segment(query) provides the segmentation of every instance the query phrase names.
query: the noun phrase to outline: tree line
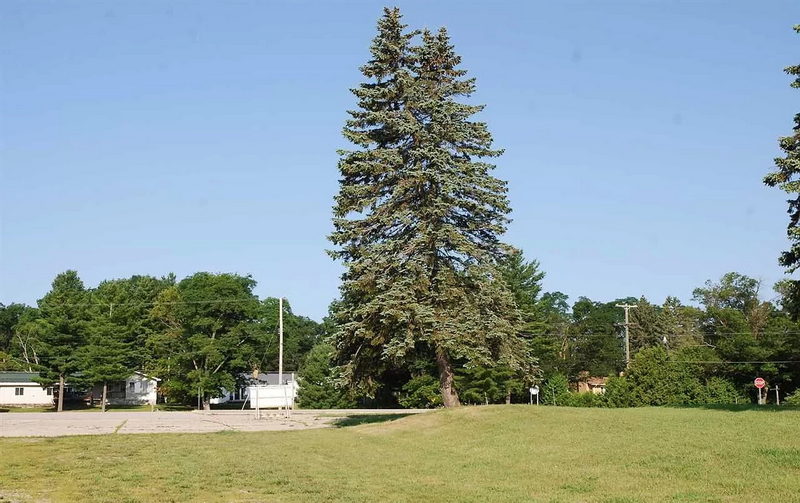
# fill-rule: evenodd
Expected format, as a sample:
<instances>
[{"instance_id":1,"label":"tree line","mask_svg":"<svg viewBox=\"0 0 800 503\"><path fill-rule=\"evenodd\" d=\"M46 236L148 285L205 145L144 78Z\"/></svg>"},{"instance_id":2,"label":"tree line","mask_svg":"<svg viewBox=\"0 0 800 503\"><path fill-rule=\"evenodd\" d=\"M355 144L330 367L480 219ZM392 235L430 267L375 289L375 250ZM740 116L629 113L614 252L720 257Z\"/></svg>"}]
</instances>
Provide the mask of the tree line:
<instances>
[{"instance_id":1,"label":"tree line","mask_svg":"<svg viewBox=\"0 0 800 503\"><path fill-rule=\"evenodd\" d=\"M368 60L360 69L365 80L352 89L357 101L342 132L353 148L339 152L339 190L335 197L330 255L344 265L340 293L322 324L287 312L287 358L301 374L300 403L305 406L398 405L412 407L524 401L529 385L542 384L544 400L619 406L749 400L749 383L757 374L786 392L796 391L800 377L800 285L791 277L775 285L776 300L764 302L761 282L735 271L695 289L692 307L671 296L659 303L628 296L604 303L579 296L573 303L561 292L542 292L543 270L504 239L511 209L505 181L495 177L493 160L501 155L486 124L478 118L484 107L470 101L477 82L467 76L446 29L408 29L399 10L387 8L378 21ZM108 281L87 290L73 270L59 275L35 308L13 304L0 309L0 365L39 370L42 382L64 384L65 380L106 383L137 368L163 377L162 391L175 400L190 401L198 395L207 408L211 397L235 386L245 373L276 366L276 299L259 299L252 293L256 282L246 275L198 273L186 278L141 276ZM789 274L800 266L800 158L800 117L796 115L793 135L779 139L785 156L775 160L777 169L763 181L790 194L788 236L792 245L779 259ZM603 399L571 396L567 384L587 376L612 376ZM628 368L622 349L619 303L638 305L631 311L630 344L634 357ZM791 66L785 72L798 77L800 67Z\"/></svg>"},{"instance_id":2,"label":"tree line","mask_svg":"<svg viewBox=\"0 0 800 503\"><path fill-rule=\"evenodd\" d=\"M160 392L172 401L190 403L199 397L205 409L209 408L211 398L245 383L243 375L277 368L278 298L259 299L253 292L256 282L249 276L200 272L178 281L173 274L162 277L143 276L103 281L97 287L87 288L75 271L66 271L55 278L49 291L33 307L20 304L0 305L0 370L19 370L39 372L41 384L57 386L58 410L63 408L65 384L78 389L96 385L103 386L104 396L109 382L126 379L136 370L161 378ZM309 318L293 314L289 302L284 302L285 363L287 369L297 369L305 355L320 337L320 325ZM100 401L105 407L105 395Z\"/></svg>"}]
</instances>

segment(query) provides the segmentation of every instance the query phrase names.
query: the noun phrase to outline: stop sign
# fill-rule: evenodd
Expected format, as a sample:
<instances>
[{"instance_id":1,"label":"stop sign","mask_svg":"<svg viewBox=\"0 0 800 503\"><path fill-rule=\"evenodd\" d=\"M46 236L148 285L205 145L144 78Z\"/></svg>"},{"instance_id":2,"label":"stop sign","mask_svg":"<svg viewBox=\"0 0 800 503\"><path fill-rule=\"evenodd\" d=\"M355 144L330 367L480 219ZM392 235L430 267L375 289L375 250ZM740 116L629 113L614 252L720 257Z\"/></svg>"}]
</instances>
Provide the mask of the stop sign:
<instances>
[{"instance_id":1,"label":"stop sign","mask_svg":"<svg viewBox=\"0 0 800 503\"><path fill-rule=\"evenodd\" d=\"M763 378L759 377L754 380L754 382L755 386L760 389L764 387L765 385L765 381Z\"/></svg>"}]
</instances>

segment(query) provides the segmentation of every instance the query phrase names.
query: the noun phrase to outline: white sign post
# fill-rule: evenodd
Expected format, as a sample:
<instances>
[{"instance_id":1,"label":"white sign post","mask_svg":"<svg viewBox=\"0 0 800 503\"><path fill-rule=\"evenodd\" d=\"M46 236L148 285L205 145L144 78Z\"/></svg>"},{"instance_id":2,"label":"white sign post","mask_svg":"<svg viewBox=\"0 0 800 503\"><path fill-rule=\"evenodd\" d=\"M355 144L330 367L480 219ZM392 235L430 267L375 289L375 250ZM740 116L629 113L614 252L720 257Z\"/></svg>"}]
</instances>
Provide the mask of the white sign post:
<instances>
[{"instance_id":1,"label":"white sign post","mask_svg":"<svg viewBox=\"0 0 800 503\"><path fill-rule=\"evenodd\" d=\"M539 387L535 385L529 388L530 396L530 400L531 406L533 403L533 398L535 395L536 399L536 404L539 405L539 397L538 399L539 393Z\"/></svg>"}]
</instances>

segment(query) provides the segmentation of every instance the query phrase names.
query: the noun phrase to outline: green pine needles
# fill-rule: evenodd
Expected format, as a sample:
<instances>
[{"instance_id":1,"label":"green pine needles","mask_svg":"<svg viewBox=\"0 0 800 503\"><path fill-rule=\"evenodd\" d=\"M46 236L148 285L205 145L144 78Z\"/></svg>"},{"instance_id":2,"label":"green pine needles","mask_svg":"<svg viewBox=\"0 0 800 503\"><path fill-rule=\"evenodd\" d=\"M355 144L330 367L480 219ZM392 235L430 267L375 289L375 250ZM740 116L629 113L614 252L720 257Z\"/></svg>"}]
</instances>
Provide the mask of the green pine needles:
<instances>
[{"instance_id":1,"label":"green pine needles","mask_svg":"<svg viewBox=\"0 0 800 503\"><path fill-rule=\"evenodd\" d=\"M791 244L789 250L783 252L780 257L779 262L790 273L795 272L800 266L800 178L800 135L800 113L794 116L794 122L793 135L779 138L779 145L785 155L775 159L776 170L766 175L764 179L765 184L772 187L776 186L791 196L788 202L789 223L787 227L787 234ZM791 280L789 292L791 306L797 306L800 302L800 286L797 281ZM791 86L795 88L800 88L800 64L783 69L788 74L796 77ZM800 35L800 25L795 25L794 30ZM800 314L795 307L793 315L796 319Z\"/></svg>"},{"instance_id":2,"label":"green pine needles","mask_svg":"<svg viewBox=\"0 0 800 503\"><path fill-rule=\"evenodd\" d=\"M341 288L342 300L337 313L336 357L347 384L374 393L381 375L423 358L436 363L444 406L460 405L453 372L459 366L504 364L521 373L532 372L534 363L518 333L520 318L514 299L502 279L499 264L513 249L500 241L508 222L509 204L506 183L490 175L495 166L485 161L503 152L492 148L492 138L486 124L472 119L483 107L457 101L474 93L476 80L466 77L446 31L407 31L398 9L385 9L371 47L372 58L360 70L368 80L352 91L358 99L358 110L350 111L343 135L359 149L340 152L340 188L333 211L335 229L329 239L338 247L330 254L346 266Z\"/></svg>"}]
</instances>

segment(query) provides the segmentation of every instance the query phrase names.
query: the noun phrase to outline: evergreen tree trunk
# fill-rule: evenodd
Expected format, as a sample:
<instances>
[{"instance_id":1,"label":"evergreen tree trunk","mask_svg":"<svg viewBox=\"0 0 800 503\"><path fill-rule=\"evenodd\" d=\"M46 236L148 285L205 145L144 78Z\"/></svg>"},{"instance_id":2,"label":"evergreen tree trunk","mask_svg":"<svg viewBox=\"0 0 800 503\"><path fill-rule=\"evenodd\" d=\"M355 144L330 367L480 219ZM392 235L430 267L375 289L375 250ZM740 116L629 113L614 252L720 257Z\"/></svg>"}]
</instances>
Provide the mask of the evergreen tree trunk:
<instances>
[{"instance_id":1,"label":"evergreen tree trunk","mask_svg":"<svg viewBox=\"0 0 800 503\"><path fill-rule=\"evenodd\" d=\"M440 388L444 406L449 408L452 407L457 407L461 405L455 385L452 364L444 349L437 348L436 353L436 361L440 376Z\"/></svg>"},{"instance_id":2,"label":"evergreen tree trunk","mask_svg":"<svg viewBox=\"0 0 800 503\"><path fill-rule=\"evenodd\" d=\"M106 410L107 389L107 382L105 381L103 382L102 399L102 404L101 408L102 412L105 412Z\"/></svg>"},{"instance_id":3,"label":"evergreen tree trunk","mask_svg":"<svg viewBox=\"0 0 800 503\"><path fill-rule=\"evenodd\" d=\"M64 390L65 382L63 374L59 376L59 393L57 407L57 411L59 412L63 411L63 406Z\"/></svg>"}]
</instances>

